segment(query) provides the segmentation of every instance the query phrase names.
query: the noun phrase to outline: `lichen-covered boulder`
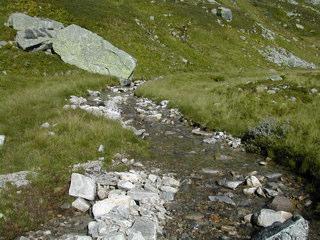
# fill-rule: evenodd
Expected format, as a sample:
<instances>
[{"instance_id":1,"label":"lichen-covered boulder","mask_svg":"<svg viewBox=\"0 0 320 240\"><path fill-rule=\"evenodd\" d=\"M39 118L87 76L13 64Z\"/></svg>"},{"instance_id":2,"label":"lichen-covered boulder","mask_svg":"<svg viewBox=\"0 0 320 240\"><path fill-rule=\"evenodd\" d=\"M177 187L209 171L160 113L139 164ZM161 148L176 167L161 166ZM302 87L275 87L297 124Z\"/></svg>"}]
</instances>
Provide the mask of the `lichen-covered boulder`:
<instances>
[{"instance_id":1,"label":"lichen-covered boulder","mask_svg":"<svg viewBox=\"0 0 320 240\"><path fill-rule=\"evenodd\" d=\"M114 76L120 79L122 84L127 84L129 83L136 65L136 60L130 55L114 46L103 38L88 30L75 25L71 25L57 32L57 35L53 42L53 48L56 53L60 55L61 59L65 62L71 64L88 71L95 73Z\"/></svg>"},{"instance_id":2,"label":"lichen-covered boulder","mask_svg":"<svg viewBox=\"0 0 320 240\"><path fill-rule=\"evenodd\" d=\"M62 23L49 19L34 17L29 16L23 13L14 13L9 16L7 23L5 25L14 29L18 31L21 31L27 29L40 29L40 28L52 30L56 30L64 28L64 26Z\"/></svg>"}]
</instances>

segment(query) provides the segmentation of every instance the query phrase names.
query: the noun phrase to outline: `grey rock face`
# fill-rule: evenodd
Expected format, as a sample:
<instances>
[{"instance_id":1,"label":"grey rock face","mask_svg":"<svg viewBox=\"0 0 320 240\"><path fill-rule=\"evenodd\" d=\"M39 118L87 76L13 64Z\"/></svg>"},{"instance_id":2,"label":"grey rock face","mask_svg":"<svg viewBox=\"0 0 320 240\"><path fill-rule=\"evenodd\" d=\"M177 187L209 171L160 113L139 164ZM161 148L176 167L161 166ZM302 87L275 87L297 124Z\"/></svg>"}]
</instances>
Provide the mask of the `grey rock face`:
<instances>
[{"instance_id":1,"label":"grey rock face","mask_svg":"<svg viewBox=\"0 0 320 240\"><path fill-rule=\"evenodd\" d=\"M105 75L110 75L118 77L123 84L131 82L128 81L131 77L136 66L136 60L131 56L125 52L117 48L96 34L76 25L71 25L59 31L53 42L53 48L56 53L59 54L64 62L71 64L88 71Z\"/></svg>"},{"instance_id":2,"label":"grey rock face","mask_svg":"<svg viewBox=\"0 0 320 240\"><path fill-rule=\"evenodd\" d=\"M77 173L73 173L71 177L71 184L69 190L69 195L82 198L89 200L93 200L95 199L96 191L96 184L94 180L93 179Z\"/></svg>"},{"instance_id":3,"label":"grey rock face","mask_svg":"<svg viewBox=\"0 0 320 240\"><path fill-rule=\"evenodd\" d=\"M14 13L9 16L8 22L7 20L6 26L14 28L16 30L20 31L28 29L41 29L56 30L64 28L64 25L61 23L53 20L34 17L29 16L23 13Z\"/></svg>"},{"instance_id":4,"label":"grey rock face","mask_svg":"<svg viewBox=\"0 0 320 240\"><path fill-rule=\"evenodd\" d=\"M309 226L307 221L303 218L301 216L297 216L281 224L277 225L266 228L251 238L254 240L304 240L308 239Z\"/></svg>"}]
</instances>

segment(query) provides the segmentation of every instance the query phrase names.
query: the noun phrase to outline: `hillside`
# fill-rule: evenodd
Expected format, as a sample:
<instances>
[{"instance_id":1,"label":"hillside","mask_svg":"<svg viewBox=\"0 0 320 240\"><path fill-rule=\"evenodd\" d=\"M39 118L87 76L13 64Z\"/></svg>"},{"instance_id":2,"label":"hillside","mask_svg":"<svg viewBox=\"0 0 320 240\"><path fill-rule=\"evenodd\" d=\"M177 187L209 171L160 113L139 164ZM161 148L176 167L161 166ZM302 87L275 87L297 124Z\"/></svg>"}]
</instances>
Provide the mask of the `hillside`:
<instances>
[{"instance_id":1,"label":"hillside","mask_svg":"<svg viewBox=\"0 0 320 240\"><path fill-rule=\"evenodd\" d=\"M257 0L221 1L194 0L137 1L121 0L0 0L0 39L10 43L0 49L0 134L6 135L6 143L0 151L0 174L27 170L41 173L34 177L32 185L20 192L13 185L0 193L0 232L4 239L11 239L37 227L55 216L59 208L67 199L66 194L70 171L66 170L70 165L99 157L107 159L105 167L109 166L115 153L122 152L134 157L151 155L147 140L141 140L130 131L122 128L118 122L95 117L81 111L66 111L62 108L71 95L85 95L87 89L96 90L118 84L115 78L89 73L64 63L57 55L49 55L42 52L25 52L17 48L13 42L16 32L4 24L12 12L24 12L29 15L53 19L66 25L75 24L94 32L136 58L138 63L133 79L148 81L134 93L138 96L147 97L158 102L169 99L169 106L178 108L187 119L207 130L224 131L242 139L248 152L261 153L311 179L308 183L317 182L320 178L320 113L319 109L320 99L320 5L315 1ZM227 21L216 15L214 9L223 6L232 10L232 21ZM45 121L56 126L53 131L57 134L48 140L48 130L40 127ZM101 144L106 146L106 153L97 153L97 148ZM34 205L34 195L41 196L40 200ZM267 133L260 133L265 127Z\"/></svg>"}]
</instances>

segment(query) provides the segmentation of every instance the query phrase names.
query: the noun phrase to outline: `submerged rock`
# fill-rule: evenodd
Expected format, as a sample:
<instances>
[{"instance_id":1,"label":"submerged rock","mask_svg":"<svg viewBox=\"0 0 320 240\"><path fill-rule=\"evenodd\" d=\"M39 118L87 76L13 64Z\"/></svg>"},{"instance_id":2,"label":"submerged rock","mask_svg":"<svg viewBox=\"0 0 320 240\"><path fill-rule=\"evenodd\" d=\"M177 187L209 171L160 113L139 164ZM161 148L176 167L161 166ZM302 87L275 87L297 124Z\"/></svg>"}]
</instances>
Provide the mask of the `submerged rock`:
<instances>
[{"instance_id":1,"label":"submerged rock","mask_svg":"<svg viewBox=\"0 0 320 240\"><path fill-rule=\"evenodd\" d=\"M112 45L112 44L96 34L88 30L75 25L71 25L59 31L53 43L53 48L56 53L60 55L61 59L65 62L71 64L88 71L105 75L110 75L118 77L124 85L129 83L136 65L136 60L128 54Z\"/></svg>"}]
</instances>

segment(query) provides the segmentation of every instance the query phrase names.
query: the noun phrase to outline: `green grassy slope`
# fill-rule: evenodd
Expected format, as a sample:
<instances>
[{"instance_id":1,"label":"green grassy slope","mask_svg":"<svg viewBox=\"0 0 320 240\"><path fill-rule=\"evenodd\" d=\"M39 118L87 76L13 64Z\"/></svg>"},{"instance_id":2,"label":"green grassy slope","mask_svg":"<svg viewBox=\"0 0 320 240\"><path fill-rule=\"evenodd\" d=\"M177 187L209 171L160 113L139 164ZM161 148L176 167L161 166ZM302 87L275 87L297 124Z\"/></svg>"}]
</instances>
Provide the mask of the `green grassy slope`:
<instances>
[{"instance_id":1,"label":"green grassy slope","mask_svg":"<svg viewBox=\"0 0 320 240\"><path fill-rule=\"evenodd\" d=\"M225 130L240 136L244 134L266 117L273 117L282 122L292 122L292 129L281 144L276 141L258 143L274 147L274 154L290 148L290 160L295 159L294 154L305 160L304 170L319 163L319 132L318 128L320 116L317 107L319 96L309 94L310 88L319 87L319 73L315 71L291 71L267 62L257 51L267 45L284 47L304 59L319 65L320 36L319 27L320 9L308 6L299 1L298 6L279 1L267 1L244 0L235 5L230 0L220 0L222 4L231 8L235 18L230 24L220 20L210 12L215 6L204 0L167 1L97 0L0 0L0 40L13 40L16 32L2 25L12 12L20 11L35 16L51 18L66 24L74 23L93 31L134 56L139 61L134 78L150 80L162 76L163 80L151 81L137 93L157 99L169 99L189 117L209 128ZM12 190L1 193L0 212L6 217L0 219L0 235L11 238L26 230L34 228L40 223L56 214L57 207L63 202L69 174L67 168L71 163L97 158L96 148L100 143L107 146L107 158L117 151L144 152L146 147L129 132L124 130L115 122L93 117L82 112L66 111L61 108L70 94L85 94L86 89L100 89L107 85L116 83L115 79L86 73L61 61L58 56L49 56L43 53L26 53L10 45L0 49L0 133L6 134L8 141L0 153L0 173L30 169L40 171L42 178L36 178L31 188L17 196ZM287 84L291 87L273 96L264 93L256 93L256 86L263 85L278 87L277 84ZM277 83L264 80L270 73L270 68L286 75L285 82ZM261 35L261 29L256 22L276 33L275 41L264 39ZM58 124L53 130L57 135L49 137L47 131L38 127L46 121ZM30 208L33 196L42 196L37 207ZM18 211L13 211L12 204L17 198L21 200ZM301 15L288 17L287 12L293 12ZM295 103L288 101L291 96L298 98ZM304 30L298 29L296 23L303 24ZM42 215L40 210L49 213Z\"/></svg>"}]
</instances>

